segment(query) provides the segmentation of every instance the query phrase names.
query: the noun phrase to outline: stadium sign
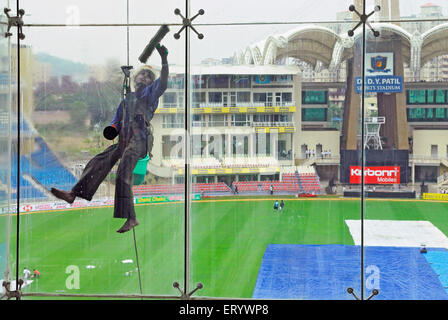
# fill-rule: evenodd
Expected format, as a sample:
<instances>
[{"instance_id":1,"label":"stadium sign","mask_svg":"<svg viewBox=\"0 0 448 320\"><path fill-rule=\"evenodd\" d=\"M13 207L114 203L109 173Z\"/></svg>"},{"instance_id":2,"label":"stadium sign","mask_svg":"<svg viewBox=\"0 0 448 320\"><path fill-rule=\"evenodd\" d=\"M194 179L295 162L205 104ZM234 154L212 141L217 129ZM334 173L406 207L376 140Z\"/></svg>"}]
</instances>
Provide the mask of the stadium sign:
<instances>
[{"instance_id":1,"label":"stadium sign","mask_svg":"<svg viewBox=\"0 0 448 320\"><path fill-rule=\"evenodd\" d=\"M92 201L80 200L70 204L63 202L48 202L29 204L24 204L19 206L20 212L25 213L29 213L37 211L43 211L64 210L71 209L92 208L96 208L104 206L114 206L114 199L99 199ZM134 197L134 203L154 203L163 202L184 201L184 195L169 195L165 196L154 196L138 197ZM0 207L0 214L15 214L17 211L17 206L12 206L8 207ZM191 200L201 200L201 193L195 193L191 195Z\"/></svg>"},{"instance_id":2,"label":"stadium sign","mask_svg":"<svg viewBox=\"0 0 448 320\"><path fill-rule=\"evenodd\" d=\"M183 201L185 196L181 195L172 195L164 196L166 195L161 195L159 196L151 196L137 197L135 198L135 202L136 204L149 203L159 203L168 202ZM201 195L199 194L192 194L191 197L192 200L201 200Z\"/></svg>"},{"instance_id":3,"label":"stadium sign","mask_svg":"<svg viewBox=\"0 0 448 320\"><path fill-rule=\"evenodd\" d=\"M426 200L439 200L448 201L448 194L429 193L428 193L423 193L423 199Z\"/></svg>"},{"instance_id":4,"label":"stadium sign","mask_svg":"<svg viewBox=\"0 0 448 320\"><path fill-rule=\"evenodd\" d=\"M397 93L402 92L403 88L403 80L402 76L386 76L376 76L374 77L370 76L366 76L366 79L364 88L366 93L380 93L378 92L387 93ZM362 77L356 77L355 80L356 81L355 86L355 92L359 95L362 91Z\"/></svg>"},{"instance_id":5,"label":"stadium sign","mask_svg":"<svg viewBox=\"0 0 448 320\"><path fill-rule=\"evenodd\" d=\"M367 184L400 184L400 166L376 166L374 167L364 167L364 182ZM350 166L350 184L361 184L361 166Z\"/></svg>"},{"instance_id":6,"label":"stadium sign","mask_svg":"<svg viewBox=\"0 0 448 320\"><path fill-rule=\"evenodd\" d=\"M392 52L387 52L383 53L366 53L365 86L365 93L375 93L379 92L388 93L393 93L402 92L403 88L403 76L394 76L394 56ZM355 92L359 94L362 92L362 77L355 77Z\"/></svg>"},{"instance_id":7,"label":"stadium sign","mask_svg":"<svg viewBox=\"0 0 448 320\"><path fill-rule=\"evenodd\" d=\"M255 76L254 77L254 82L258 84L268 84L272 81L270 81L270 76L268 75L257 75Z\"/></svg>"},{"instance_id":8,"label":"stadium sign","mask_svg":"<svg viewBox=\"0 0 448 320\"><path fill-rule=\"evenodd\" d=\"M388 52L384 53L366 53L366 74L372 76L393 75L394 65L394 57L392 52Z\"/></svg>"}]
</instances>

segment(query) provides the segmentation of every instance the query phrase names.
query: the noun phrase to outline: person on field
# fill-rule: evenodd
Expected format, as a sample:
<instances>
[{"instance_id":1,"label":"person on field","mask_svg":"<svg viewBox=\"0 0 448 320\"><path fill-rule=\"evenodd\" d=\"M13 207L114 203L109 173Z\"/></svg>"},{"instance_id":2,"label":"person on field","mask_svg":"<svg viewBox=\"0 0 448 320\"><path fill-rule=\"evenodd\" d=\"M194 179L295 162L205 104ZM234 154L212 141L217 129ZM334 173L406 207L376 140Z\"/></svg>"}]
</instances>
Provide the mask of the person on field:
<instances>
[{"instance_id":1,"label":"person on field","mask_svg":"<svg viewBox=\"0 0 448 320\"><path fill-rule=\"evenodd\" d=\"M39 278L40 277L40 273L37 269L33 269L33 278Z\"/></svg>"},{"instance_id":2,"label":"person on field","mask_svg":"<svg viewBox=\"0 0 448 320\"><path fill-rule=\"evenodd\" d=\"M274 203L274 210L276 210L277 211L279 207L279 203L277 199Z\"/></svg>"},{"instance_id":3,"label":"person on field","mask_svg":"<svg viewBox=\"0 0 448 320\"><path fill-rule=\"evenodd\" d=\"M284 207L284 202L282 199L279 206L280 211L283 211Z\"/></svg>"},{"instance_id":4,"label":"person on field","mask_svg":"<svg viewBox=\"0 0 448 320\"><path fill-rule=\"evenodd\" d=\"M31 271L25 267L23 270L23 274L24 280L26 280L30 278L31 276Z\"/></svg>"}]
</instances>

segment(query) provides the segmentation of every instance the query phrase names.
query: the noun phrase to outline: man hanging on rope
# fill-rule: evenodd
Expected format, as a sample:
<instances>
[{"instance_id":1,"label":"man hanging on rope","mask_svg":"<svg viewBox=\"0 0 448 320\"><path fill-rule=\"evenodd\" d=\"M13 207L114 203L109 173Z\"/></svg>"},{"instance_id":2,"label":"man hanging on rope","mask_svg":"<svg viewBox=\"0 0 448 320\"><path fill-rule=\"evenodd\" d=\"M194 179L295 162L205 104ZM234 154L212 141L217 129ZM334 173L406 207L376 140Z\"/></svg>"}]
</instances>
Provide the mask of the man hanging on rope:
<instances>
[{"instance_id":1,"label":"man hanging on rope","mask_svg":"<svg viewBox=\"0 0 448 320\"><path fill-rule=\"evenodd\" d=\"M158 100L167 88L168 76L169 72L167 58L168 52L165 46L157 45L157 49L162 59L162 66L160 77L155 80L155 76L150 67L145 65L138 70L133 78L134 88L119 105L114 118L110 125L102 132L107 139L112 140L118 135L119 141L108 148L103 152L97 155L88 162L80 178L70 192L51 188L51 193L58 198L63 200L72 204L77 196L90 201L101 183L119 159L121 159L117 172L116 179L114 205L114 218L123 218L127 220L117 232L122 233L127 232L139 224L135 214L132 188L133 182L133 172L138 160L151 153L153 138L150 128L150 122L158 106Z\"/></svg>"}]
</instances>

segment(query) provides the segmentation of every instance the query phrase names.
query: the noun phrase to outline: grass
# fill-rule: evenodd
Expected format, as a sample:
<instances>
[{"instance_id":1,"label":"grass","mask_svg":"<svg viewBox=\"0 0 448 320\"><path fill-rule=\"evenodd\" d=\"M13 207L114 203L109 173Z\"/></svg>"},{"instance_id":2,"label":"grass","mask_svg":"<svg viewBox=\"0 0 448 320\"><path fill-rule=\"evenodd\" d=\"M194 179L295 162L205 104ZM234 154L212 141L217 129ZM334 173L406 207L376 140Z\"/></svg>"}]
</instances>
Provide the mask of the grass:
<instances>
[{"instance_id":1,"label":"grass","mask_svg":"<svg viewBox=\"0 0 448 320\"><path fill-rule=\"evenodd\" d=\"M261 198L245 197L196 201L191 204L191 237L190 290L200 281L205 286L195 294L201 296L251 298L264 252L268 244L337 244L354 245L353 240L345 223L345 219L360 219L360 204L359 200L323 199L304 199L265 196ZM124 221L112 218L112 207L45 212L20 215L20 272L25 266L30 269L37 268L42 276L23 291L30 292L87 294L140 294L133 233L119 234L115 232ZM176 280L183 288L184 270L184 203L164 203L166 204L136 205L136 211L140 224L135 230L142 283L143 295L180 295L172 285ZM410 220L429 220L448 236L448 204L439 202L415 201L370 200L365 203L364 218L369 219ZM79 288L70 288L71 274L66 272L68 266L79 267ZM285 210L281 213L273 213L273 200L285 198ZM15 232L11 237L11 253L14 254ZM0 227L4 225L7 217L0 217ZM121 262L131 258L134 262L128 265ZM92 270L85 267L91 265L96 267Z\"/></svg>"}]
</instances>

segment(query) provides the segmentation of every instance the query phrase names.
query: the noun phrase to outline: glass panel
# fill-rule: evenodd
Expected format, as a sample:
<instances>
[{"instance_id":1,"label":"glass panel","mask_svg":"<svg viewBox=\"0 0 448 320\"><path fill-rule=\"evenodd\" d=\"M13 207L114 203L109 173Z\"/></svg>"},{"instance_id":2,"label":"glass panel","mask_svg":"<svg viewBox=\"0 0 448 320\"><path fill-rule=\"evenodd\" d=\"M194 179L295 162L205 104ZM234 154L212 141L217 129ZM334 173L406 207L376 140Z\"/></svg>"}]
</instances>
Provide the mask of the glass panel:
<instances>
[{"instance_id":1,"label":"glass panel","mask_svg":"<svg viewBox=\"0 0 448 320\"><path fill-rule=\"evenodd\" d=\"M408 110L407 108L408 116L408 121L426 121L426 108L409 108Z\"/></svg>"},{"instance_id":2,"label":"glass panel","mask_svg":"<svg viewBox=\"0 0 448 320\"><path fill-rule=\"evenodd\" d=\"M434 104L435 100L435 90L426 90L427 94L427 103L430 104Z\"/></svg>"},{"instance_id":3,"label":"glass panel","mask_svg":"<svg viewBox=\"0 0 448 320\"><path fill-rule=\"evenodd\" d=\"M426 90L408 90L408 103L411 104L424 104L431 101L429 97L431 97L433 96L428 94L428 101L426 99Z\"/></svg>"},{"instance_id":4,"label":"glass panel","mask_svg":"<svg viewBox=\"0 0 448 320\"><path fill-rule=\"evenodd\" d=\"M20 266L40 271L41 279L33 278L25 292L77 294L116 294L179 295L172 283L183 279L183 209L181 185L173 183L171 168L162 168L161 143L154 144L150 161L144 157L148 148L145 142L135 144L139 149L137 158L118 161L118 139L105 140L103 129L111 125L123 96L124 74L121 67L127 65L126 27L114 29L114 42L110 40L110 28L91 27L50 29L34 27L26 28L21 65L27 71L22 79L22 89L24 102L23 123L28 129L24 131L22 152L20 157L23 168L23 189L29 189L22 198L21 206L31 214L21 215L21 243ZM115 232L125 223L124 219L115 219L114 206L115 198L126 210L126 198L134 206L139 225L133 230L123 234ZM145 46L135 46L133 40L129 43L132 54L131 90L134 90L133 78L140 65L135 58ZM72 204L56 198L50 191L52 187L67 191L74 190L77 196ZM162 95L156 115L151 123L154 132L173 129L162 129L163 101ZM159 77L161 66L160 55L156 52L147 63L152 65L155 78ZM172 40L166 44L170 52L183 51L183 45ZM137 162L134 168L127 169L122 165L133 161ZM156 33L156 27L144 31L147 36ZM121 188L118 184L129 183L126 177L130 177L130 186ZM45 37L54 39L51 43L41 40ZM104 167L106 177L98 175ZM131 197L126 197L126 191L132 189ZM101 182L96 190L93 180ZM72 48L76 39L77 47ZM139 129L138 135L145 133Z\"/></svg>"},{"instance_id":5,"label":"glass panel","mask_svg":"<svg viewBox=\"0 0 448 320\"><path fill-rule=\"evenodd\" d=\"M334 47L338 40L337 33L331 30L347 27L339 24L322 26L312 29L299 25L290 25L277 34L277 25L240 25L197 26L198 31L205 35L201 41L191 32L191 80L200 77L206 80L203 88L190 86L190 97L200 92L206 92L206 101L197 108L190 108L192 122L198 114L212 117L204 126L192 128L192 134L204 138L192 139L192 149L215 150L192 159L191 191L201 199L191 202L191 287L200 282L205 286L194 295L210 297L285 299L353 299L346 291L351 285L359 292L360 264L360 251L349 228L349 220L359 220L359 188L349 184L350 167L341 165L346 162L353 166L359 166L356 129L351 141L352 152L343 159L340 150L340 131L329 126L326 116L322 118L322 123L306 124L302 116L303 107L302 91L323 91L323 99L319 100L324 115L327 111L327 91L340 89L343 101L347 87L347 58L353 57L353 47L347 48L337 63L329 71ZM225 104L224 95L230 97L233 92L244 92L244 101L237 98L235 108ZM229 76L231 85L216 89L216 80ZM302 145L314 151L314 157L302 157ZM219 7L207 2L204 18ZM244 87L233 86L234 79L244 79ZM192 8L202 8L205 2L193 1ZM276 201L284 203L283 210L273 208ZM349 123L358 121L358 114L353 112ZM349 76L349 81L360 74L358 70ZM262 35L269 29L272 41ZM321 65L320 58L322 62L322 71L315 72L317 65ZM340 5L339 11L347 10L348 6ZM317 272L322 264L327 271ZM347 199L339 199L345 190ZM264 5L254 10L262 12ZM306 3L300 10L308 10ZM283 39L280 46L275 39ZM318 52L318 58L311 52ZM306 71L309 77L302 76Z\"/></svg>"},{"instance_id":6,"label":"glass panel","mask_svg":"<svg viewBox=\"0 0 448 320\"><path fill-rule=\"evenodd\" d=\"M173 12L177 7L185 17L185 1L169 0L157 5L147 0L123 1L42 1L20 0L20 6L25 9L26 37L20 48L13 40L0 39L0 171L0 278L27 277L24 293L180 295L173 282L190 292L199 282L205 285L195 296L282 299L354 299L346 290L349 286L364 300L379 288L379 299L446 299L445 273L447 259L444 195L448 181L446 157L448 134L440 122L446 121L447 91L440 82L446 80L447 45L445 19L446 4L425 4L419 0L366 0L368 13L379 3L382 9L368 19L381 36L376 38L367 27L367 39L363 39L360 26L351 38L346 34L360 18L346 9L354 2L360 12L361 0L242 2L187 1L193 17L201 8L206 12L192 23L206 37L202 40L191 30L191 65L186 79L186 44L171 37L181 28L182 19ZM132 199L141 225L124 235L115 232L123 223L112 218L115 188L122 173L115 164L90 201L77 199L70 205L49 193L51 186L70 191L92 158L116 142L102 138L123 96L123 66L133 64L132 77L139 66L138 58L161 24L170 24L170 33L161 41L169 50L170 75L151 123L155 140L149 157L140 159L132 172ZM162 65L157 51L147 61L158 78ZM20 217L20 257L16 257L16 228ZM21 216L12 215L19 191ZM16 88L18 68L17 48L20 53L20 88ZM5 18L0 12L0 28L5 29ZM127 22L151 26L122 26ZM186 208L185 195L193 199ZM362 79L363 61L367 77ZM185 174L185 158L190 170ZM0 0L6 8L10 1ZM19 101L21 118L17 120ZM19 125L21 138L16 137Z\"/></svg>"},{"instance_id":7,"label":"glass panel","mask_svg":"<svg viewBox=\"0 0 448 320\"><path fill-rule=\"evenodd\" d=\"M446 176L444 163L445 159L447 131L436 122L445 120L445 108L435 108L434 104L446 104L446 93L441 87L443 58L448 52L446 33L440 32L447 7L445 1L435 4L413 0L409 1L381 1L381 11L374 14L384 20L396 20L390 23L373 24L374 29L381 33L377 38L367 28L366 51L366 62L367 73L372 72L371 83L387 83L387 86L373 86L369 93L377 105L378 117L376 121L366 118L366 140L371 141L365 149L365 161L366 167L364 200L364 297L368 298L376 288L380 294L372 299L393 300L447 299L448 295L444 274L448 252L445 244L447 240L446 218L447 210L445 204L431 202L424 199L445 199L441 192ZM424 35L421 43L416 47L417 32ZM381 141L380 147L375 147L375 141ZM400 20L415 20L405 22Z\"/></svg>"},{"instance_id":8,"label":"glass panel","mask_svg":"<svg viewBox=\"0 0 448 320\"><path fill-rule=\"evenodd\" d=\"M124 29L115 30L115 41L112 49L107 36L111 30L106 28L52 29L34 27L24 29L25 37L20 66L28 71L22 81L22 93L27 99L23 105L23 145L20 156L22 167L23 189L28 190L21 199L21 206L31 214L21 214L20 233L20 266L31 271L38 270L42 279L31 278L32 283L26 288L26 292L39 292L55 294L108 294L139 293L135 254L131 237L124 241L123 236L115 235L120 223L119 219L112 219L115 167L112 175L107 176L94 194L90 202L77 196L72 205L50 193L51 187L69 192L79 180L88 160L114 143L103 138L103 129L113 118L120 99L122 77L120 65L126 65L126 35ZM97 48L111 48L104 56L99 57ZM132 280L124 275L128 270L133 272ZM76 41L79 50L70 45ZM42 38L50 38L52 42L45 42Z\"/></svg>"},{"instance_id":9,"label":"glass panel","mask_svg":"<svg viewBox=\"0 0 448 320\"><path fill-rule=\"evenodd\" d=\"M305 104L326 104L327 102L327 91L323 90L318 91L314 90L312 91L302 91L302 103Z\"/></svg>"},{"instance_id":10,"label":"glass panel","mask_svg":"<svg viewBox=\"0 0 448 320\"><path fill-rule=\"evenodd\" d=\"M302 121L326 121L327 119L327 109L325 108L303 108L302 111Z\"/></svg>"},{"instance_id":11,"label":"glass panel","mask_svg":"<svg viewBox=\"0 0 448 320\"><path fill-rule=\"evenodd\" d=\"M139 215L143 218L136 231L140 235L137 242L140 258L143 294L179 296L179 291L173 287L173 282L179 282L181 289L185 289L184 265L185 233L184 235L185 193L184 179L185 153L184 143L185 139L185 66L185 42L173 38L174 28L169 32L160 43L168 49L168 57L169 71L166 90L160 99L158 107L151 121L152 131L154 137L150 160L147 167L144 180L133 188L137 203L141 202ZM130 60L136 69L142 65L137 59L149 41L157 32L160 26L139 28L135 27L130 28ZM146 63L155 69L157 77L161 77L162 67L162 61L159 51L155 50Z\"/></svg>"},{"instance_id":12,"label":"glass panel","mask_svg":"<svg viewBox=\"0 0 448 320\"><path fill-rule=\"evenodd\" d=\"M11 129L11 94L15 81L11 74L11 54L10 39L3 36L7 29L5 24L8 20L2 10L0 17L0 32L2 36L0 38L0 136L0 216L0 284L5 280L10 280L15 279L15 264L11 259L10 249L15 247L10 242L10 235L15 232L12 228L12 211L11 194L12 190L11 185L11 140L12 136ZM9 3L3 0L0 3L1 8L7 7ZM0 297L4 294L3 285L0 290ZM15 289L15 285L11 288Z\"/></svg>"},{"instance_id":13,"label":"glass panel","mask_svg":"<svg viewBox=\"0 0 448 320\"><path fill-rule=\"evenodd\" d=\"M445 121L446 117L445 115L446 109L444 108L435 108L435 115L436 121Z\"/></svg>"},{"instance_id":14,"label":"glass panel","mask_svg":"<svg viewBox=\"0 0 448 320\"><path fill-rule=\"evenodd\" d=\"M435 93L435 102L438 104L445 104L447 103L446 98L446 90L436 90Z\"/></svg>"}]
</instances>

